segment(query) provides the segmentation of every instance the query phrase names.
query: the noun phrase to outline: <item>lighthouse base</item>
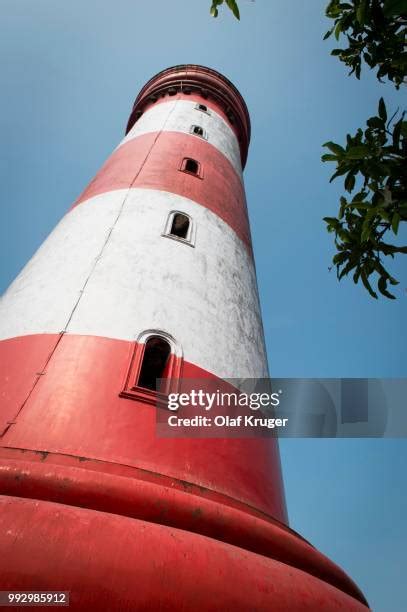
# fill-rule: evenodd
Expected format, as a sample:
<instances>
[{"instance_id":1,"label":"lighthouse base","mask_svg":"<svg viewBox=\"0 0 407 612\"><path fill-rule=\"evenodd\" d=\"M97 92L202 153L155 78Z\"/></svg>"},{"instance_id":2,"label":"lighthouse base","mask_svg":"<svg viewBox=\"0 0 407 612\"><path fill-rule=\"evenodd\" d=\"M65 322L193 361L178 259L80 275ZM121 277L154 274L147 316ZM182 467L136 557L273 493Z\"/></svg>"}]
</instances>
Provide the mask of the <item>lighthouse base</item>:
<instances>
[{"instance_id":1,"label":"lighthouse base","mask_svg":"<svg viewBox=\"0 0 407 612\"><path fill-rule=\"evenodd\" d=\"M208 611L223 610L248 611L360 611L368 609L358 589L342 571L291 530L231 508L221 508L203 498L130 479L101 475L94 490L95 476L82 469L68 470L57 477L50 466L11 461L0 470L0 500L0 590L39 591L70 591L70 610L95 610ZM113 500L118 510L113 510Z\"/></svg>"}]
</instances>

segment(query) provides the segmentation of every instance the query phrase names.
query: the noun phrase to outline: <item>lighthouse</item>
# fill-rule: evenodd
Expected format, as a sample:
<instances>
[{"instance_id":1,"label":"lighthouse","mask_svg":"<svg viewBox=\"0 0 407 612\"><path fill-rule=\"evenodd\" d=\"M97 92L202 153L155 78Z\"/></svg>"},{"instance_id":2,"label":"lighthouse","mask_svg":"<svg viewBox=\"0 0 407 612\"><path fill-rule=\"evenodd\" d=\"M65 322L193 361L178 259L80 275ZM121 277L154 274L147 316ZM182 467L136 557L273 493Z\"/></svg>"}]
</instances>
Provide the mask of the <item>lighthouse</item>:
<instances>
[{"instance_id":1,"label":"lighthouse","mask_svg":"<svg viewBox=\"0 0 407 612\"><path fill-rule=\"evenodd\" d=\"M288 527L277 438L161 438L156 435L156 411L162 395L156 390L156 379L168 380L167 393L179 390L183 379L222 381L228 378L264 378L268 371L243 179L250 138L250 121L246 103L232 83L213 69L195 65L180 65L160 72L142 88L132 109L124 139L3 296L0 309L0 591L68 591L72 610L226 610L355 611L368 609L364 596L344 572Z\"/></svg>"}]
</instances>

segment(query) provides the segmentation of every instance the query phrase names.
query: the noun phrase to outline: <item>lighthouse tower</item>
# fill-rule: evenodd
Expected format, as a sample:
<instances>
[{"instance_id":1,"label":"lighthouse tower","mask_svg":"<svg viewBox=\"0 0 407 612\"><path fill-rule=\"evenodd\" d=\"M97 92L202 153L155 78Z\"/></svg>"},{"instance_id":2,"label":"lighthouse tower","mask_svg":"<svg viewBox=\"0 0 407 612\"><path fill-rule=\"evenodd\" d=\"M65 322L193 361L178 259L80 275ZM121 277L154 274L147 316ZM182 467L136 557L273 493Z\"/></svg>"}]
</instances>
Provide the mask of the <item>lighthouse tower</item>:
<instances>
[{"instance_id":1,"label":"lighthouse tower","mask_svg":"<svg viewBox=\"0 0 407 612\"><path fill-rule=\"evenodd\" d=\"M208 610L264 611L367 610L363 595L344 573L288 527L277 442L274 438L218 439L158 438L155 430L156 378L168 379L170 386L183 379L261 378L268 374L242 173L250 140L250 122L245 102L234 86L218 72L198 65L181 65L160 72L143 87L134 104L125 138L3 296L0 315L0 590L69 591L72 610Z\"/></svg>"}]
</instances>

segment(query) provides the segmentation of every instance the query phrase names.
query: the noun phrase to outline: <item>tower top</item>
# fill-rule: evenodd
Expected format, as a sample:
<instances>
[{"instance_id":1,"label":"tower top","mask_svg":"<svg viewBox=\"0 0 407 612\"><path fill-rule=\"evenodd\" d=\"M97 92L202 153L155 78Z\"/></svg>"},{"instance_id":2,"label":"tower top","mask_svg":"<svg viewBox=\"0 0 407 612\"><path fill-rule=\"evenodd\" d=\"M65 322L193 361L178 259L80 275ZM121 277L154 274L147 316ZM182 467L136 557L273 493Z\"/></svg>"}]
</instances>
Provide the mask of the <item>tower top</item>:
<instances>
[{"instance_id":1,"label":"tower top","mask_svg":"<svg viewBox=\"0 0 407 612\"><path fill-rule=\"evenodd\" d=\"M134 124L148 106L166 95L173 96L179 93L187 95L197 93L201 96L217 103L224 112L236 132L239 142L243 168L246 162L250 137L250 117L245 101L235 86L225 77L220 73L210 68L192 64L181 64L161 71L148 81L141 90L136 99L127 125L126 135Z\"/></svg>"}]
</instances>

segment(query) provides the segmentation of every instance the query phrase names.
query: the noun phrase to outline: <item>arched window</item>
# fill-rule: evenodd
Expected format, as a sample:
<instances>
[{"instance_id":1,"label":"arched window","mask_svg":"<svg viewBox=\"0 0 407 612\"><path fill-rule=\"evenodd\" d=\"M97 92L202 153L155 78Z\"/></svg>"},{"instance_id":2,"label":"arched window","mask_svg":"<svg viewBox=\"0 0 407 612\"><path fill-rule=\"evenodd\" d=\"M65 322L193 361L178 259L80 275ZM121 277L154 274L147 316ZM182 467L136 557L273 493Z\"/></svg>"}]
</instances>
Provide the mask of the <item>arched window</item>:
<instances>
[{"instance_id":1,"label":"arched window","mask_svg":"<svg viewBox=\"0 0 407 612\"><path fill-rule=\"evenodd\" d=\"M165 374L166 368L171 351L171 346L164 338L153 336L146 342L137 385L141 387L153 390L156 390L156 383L157 379L165 378Z\"/></svg>"},{"instance_id":2,"label":"arched window","mask_svg":"<svg viewBox=\"0 0 407 612\"><path fill-rule=\"evenodd\" d=\"M121 397L138 400L151 404L159 405L165 405L169 393L177 392L182 363L182 349L169 334L160 330L147 330L139 336L135 345L124 388L120 394Z\"/></svg>"},{"instance_id":3,"label":"arched window","mask_svg":"<svg viewBox=\"0 0 407 612\"><path fill-rule=\"evenodd\" d=\"M163 236L177 240L190 245L194 247L196 230L195 225L190 216L183 212L179 211L171 211L168 215L164 229Z\"/></svg>"},{"instance_id":4,"label":"arched window","mask_svg":"<svg viewBox=\"0 0 407 612\"><path fill-rule=\"evenodd\" d=\"M179 237L185 239L187 238L190 222L189 217L184 214L180 213L176 213L173 217L170 232L171 235Z\"/></svg>"},{"instance_id":5,"label":"arched window","mask_svg":"<svg viewBox=\"0 0 407 612\"><path fill-rule=\"evenodd\" d=\"M200 126L198 125L192 125L191 128L190 132L195 135L206 139L207 137L205 130Z\"/></svg>"}]
</instances>

